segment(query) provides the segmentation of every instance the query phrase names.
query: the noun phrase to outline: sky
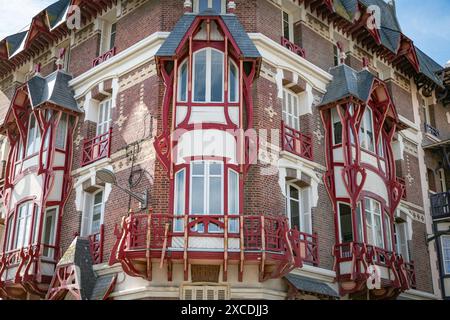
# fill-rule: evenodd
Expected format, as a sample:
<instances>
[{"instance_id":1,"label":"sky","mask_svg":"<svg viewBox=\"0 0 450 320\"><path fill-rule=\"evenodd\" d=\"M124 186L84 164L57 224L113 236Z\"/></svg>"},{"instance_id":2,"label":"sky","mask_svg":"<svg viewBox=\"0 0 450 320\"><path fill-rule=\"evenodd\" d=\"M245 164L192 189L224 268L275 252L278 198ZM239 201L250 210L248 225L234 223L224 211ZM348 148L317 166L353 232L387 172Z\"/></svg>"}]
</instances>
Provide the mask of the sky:
<instances>
[{"instance_id":1,"label":"sky","mask_svg":"<svg viewBox=\"0 0 450 320\"><path fill-rule=\"evenodd\" d=\"M411 38L418 47L442 65L450 60L450 0L432 0L428 1L420 0L396 0L398 17L404 34ZM25 30L27 26L35 15L50 4L56 0L0 0L0 34L0 39L12 34Z\"/></svg>"}]
</instances>

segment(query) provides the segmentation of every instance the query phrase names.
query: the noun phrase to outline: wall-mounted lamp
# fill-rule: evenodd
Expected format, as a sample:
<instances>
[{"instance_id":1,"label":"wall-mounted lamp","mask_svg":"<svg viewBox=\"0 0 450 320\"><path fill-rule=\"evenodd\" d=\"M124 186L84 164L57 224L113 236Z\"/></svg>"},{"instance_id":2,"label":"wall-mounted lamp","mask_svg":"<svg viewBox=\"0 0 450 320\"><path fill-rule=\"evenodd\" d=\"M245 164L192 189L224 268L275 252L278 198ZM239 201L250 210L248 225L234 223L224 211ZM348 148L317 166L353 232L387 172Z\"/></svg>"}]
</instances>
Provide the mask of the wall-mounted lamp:
<instances>
[{"instance_id":1,"label":"wall-mounted lamp","mask_svg":"<svg viewBox=\"0 0 450 320\"><path fill-rule=\"evenodd\" d=\"M143 210L147 208L148 204L148 193L147 189L144 193L136 193L128 189L124 188L119 185L118 186L116 175L111 171L106 169L102 169L96 172L96 176L97 178L105 183L108 183L114 185L124 192L126 193L140 202L140 208Z\"/></svg>"}]
</instances>

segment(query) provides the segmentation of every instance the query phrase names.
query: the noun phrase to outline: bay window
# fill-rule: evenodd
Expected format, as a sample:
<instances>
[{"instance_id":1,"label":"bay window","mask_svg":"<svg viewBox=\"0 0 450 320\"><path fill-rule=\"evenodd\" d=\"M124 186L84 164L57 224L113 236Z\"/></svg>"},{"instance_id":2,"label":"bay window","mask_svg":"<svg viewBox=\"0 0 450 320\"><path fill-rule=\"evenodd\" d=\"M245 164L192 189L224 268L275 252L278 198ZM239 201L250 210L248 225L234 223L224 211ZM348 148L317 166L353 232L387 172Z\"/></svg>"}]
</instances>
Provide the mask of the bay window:
<instances>
[{"instance_id":1,"label":"bay window","mask_svg":"<svg viewBox=\"0 0 450 320\"><path fill-rule=\"evenodd\" d=\"M447 275L450 275L450 236L445 235L447 236L442 236L441 245L442 243L442 256L444 269L444 273Z\"/></svg>"},{"instance_id":2,"label":"bay window","mask_svg":"<svg viewBox=\"0 0 450 320\"><path fill-rule=\"evenodd\" d=\"M372 199L366 198L365 201L366 228L367 238L367 243L380 248L384 248L383 233L382 216L382 212L380 203Z\"/></svg>"},{"instance_id":3,"label":"bay window","mask_svg":"<svg viewBox=\"0 0 450 320\"><path fill-rule=\"evenodd\" d=\"M361 147L369 151L374 152L375 152L374 126L373 123L373 114L372 110L368 107L367 107L364 113L363 117L361 121L361 125L359 135L360 139Z\"/></svg>"},{"instance_id":4,"label":"bay window","mask_svg":"<svg viewBox=\"0 0 450 320\"><path fill-rule=\"evenodd\" d=\"M23 248L28 246L33 243L37 242L37 233L32 231L33 225L36 231L37 230L38 214L38 209L33 202L26 202L18 207L16 214L9 217L8 222L7 250L14 250Z\"/></svg>"},{"instance_id":5,"label":"bay window","mask_svg":"<svg viewBox=\"0 0 450 320\"><path fill-rule=\"evenodd\" d=\"M194 65L193 80L194 102L223 102L224 82L224 53L211 48L206 48L194 53Z\"/></svg>"},{"instance_id":6,"label":"bay window","mask_svg":"<svg viewBox=\"0 0 450 320\"><path fill-rule=\"evenodd\" d=\"M292 228L296 228L301 232L312 234L311 208L310 205L310 188L300 188L292 184L287 184L287 212L290 222Z\"/></svg>"},{"instance_id":7,"label":"bay window","mask_svg":"<svg viewBox=\"0 0 450 320\"><path fill-rule=\"evenodd\" d=\"M30 117L28 128L27 142L27 146L26 153L27 157L37 154L39 152L41 144L41 135L38 123L34 114L31 114Z\"/></svg>"},{"instance_id":8,"label":"bay window","mask_svg":"<svg viewBox=\"0 0 450 320\"><path fill-rule=\"evenodd\" d=\"M282 116L283 120L287 126L291 128L296 130L300 130L300 105L298 95L291 91L284 88L283 99L283 105Z\"/></svg>"}]
</instances>

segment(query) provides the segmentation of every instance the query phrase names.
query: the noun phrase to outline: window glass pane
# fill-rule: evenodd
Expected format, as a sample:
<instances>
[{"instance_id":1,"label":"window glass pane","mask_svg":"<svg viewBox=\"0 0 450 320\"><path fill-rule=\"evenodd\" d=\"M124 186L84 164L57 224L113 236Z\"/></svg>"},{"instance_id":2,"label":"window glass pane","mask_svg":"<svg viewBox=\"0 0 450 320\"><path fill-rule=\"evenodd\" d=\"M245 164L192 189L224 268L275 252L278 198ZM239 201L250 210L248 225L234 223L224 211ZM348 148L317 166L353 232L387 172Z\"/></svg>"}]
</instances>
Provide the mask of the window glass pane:
<instances>
[{"instance_id":1,"label":"window glass pane","mask_svg":"<svg viewBox=\"0 0 450 320\"><path fill-rule=\"evenodd\" d=\"M228 187L229 191L228 200L228 208L229 214L239 214L239 182L238 173L234 171L230 170L229 172Z\"/></svg>"},{"instance_id":2,"label":"window glass pane","mask_svg":"<svg viewBox=\"0 0 450 320\"><path fill-rule=\"evenodd\" d=\"M111 27L111 31L110 44L110 51L113 47L114 49L116 37L117 24L115 23L113 23Z\"/></svg>"},{"instance_id":3,"label":"window glass pane","mask_svg":"<svg viewBox=\"0 0 450 320\"><path fill-rule=\"evenodd\" d=\"M393 251L392 243L391 228L390 218L389 215L385 214L384 219L384 227L386 231L386 236L387 248L385 248L389 251Z\"/></svg>"},{"instance_id":4,"label":"window glass pane","mask_svg":"<svg viewBox=\"0 0 450 320\"><path fill-rule=\"evenodd\" d=\"M372 245L376 244L374 243L373 228L372 216L371 209L371 204L370 200L366 199L365 204L366 224L367 231L366 229L367 237L367 243Z\"/></svg>"},{"instance_id":5,"label":"window glass pane","mask_svg":"<svg viewBox=\"0 0 450 320\"><path fill-rule=\"evenodd\" d=\"M195 175L204 175L204 171L205 163L203 162L197 162L193 164L192 169L192 174Z\"/></svg>"},{"instance_id":6,"label":"window glass pane","mask_svg":"<svg viewBox=\"0 0 450 320\"><path fill-rule=\"evenodd\" d=\"M206 10L208 9L208 0L197 0L199 3L199 13L201 13Z\"/></svg>"},{"instance_id":7,"label":"window glass pane","mask_svg":"<svg viewBox=\"0 0 450 320\"><path fill-rule=\"evenodd\" d=\"M287 12L283 12L283 35L286 39L290 40L290 29L289 18L289 14Z\"/></svg>"},{"instance_id":8,"label":"window glass pane","mask_svg":"<svg viewBox=\"0 0 450 320\"><path fill-rule=\"evenodd\" d=\"M206 99L206 57L207 51L205 50L195 54L194 59L195 70L194 79L194 100L197 101L204 102Z\"/></svg>"},{"instance_id":9,"label":"window glass pane","mask_svg":"<svg viewBox=\"0 0 450 320\"><path fill-rule=\"evenodd\" d=\"M358 239L355 240L359 242L364 242L363 227L364 227L363 224L361 208L361 204L359 203L356 209L357 230L358 234Z\"/></svg>"},{"instance_id":10,"label":"window glass pane","mask_svg":"<svg viewBox=\"0 0 450 320\"><path fill-rule=\"evenodd\" d=\"M179 96L179 100L184 102L187 101L187 87L188 69L188 65L186 61L181 67L180 70L180 75Z\"/></svg>"},{"instance_id":11,"label":"window glass pane","mask_svg":"<svg viewBox=\"0 0 450 320\"><path fill-rule=\"evenodd\" d=\"M290 204L289 202L290 208L290 212L291 218L290 216L291 222L291 228L295 228L296 227L299 231L301 230L300 219L300 209L299 202L292 199L290 199Z\"/></svg>"},{"instance_id":12,"label":"window glass pane","mask_svg":"<svg viewBox=\"0 0 450 320\"><path fill-rule=\"evenodd\" d=\"M448 236L443 236L442 239L442 245L444 265L444 271L446 274L450 274L450 237Z\"/></svg>"},{"instance_id":13,"label":"window glass pane","mask_svg":"<svg viewBox=\"0 0 450 320\"><path fill-rule=\"evenodd\" d=\"M344 204L340 204L339 207L340 221L341 235L341 239L342 243L344 243L353 242L354 240L352 226L352 218L351 207L348 205Z\"/></svg>"},{"instance_id":14,"label":"window glass pane","mask_svg":"<svg viewBox=\"0 0 450 320\"><path fill-rule=\"evenodd\" d=\"M99 192L95 195L94 204L94 205L101 204L103 200L103 192Z\"/></svg>"},{"instance_id":15,"label":"window glass pane","mask_svg":"<svg viewBox=\"0 0 450 320\"><path fill-rule=\"evenodd\" d=\"M56 147L63 150L65 149L66 140L67 124L67 115L65 114L64 113L61 117L59 124L57 128L56 135Z\"/></svg>"},{"instance_id":16,"label":"window glass pane","mask_svg":"<svg viewBox=\"0 0 450 320\"><path fill-rule=\"evenodd\" d=\"M211 163L210 166L210 175L221 175L222 173L222 165L219 163Z\"/></svg>"},{"instance_id":17,"label":"window glass pane","mask_svg":"<svg viewBox=\"0 0 450 320\"><path fill-rule=\"evenodd\" d=\"M400 223L395 225L396 236L397 248L398 253L401 254L405 261L409 261L409 253L407 235L407 224L405 223Z\"/></svg>"},{"instance_id":18,"label":"window glass pane","mask_svg":"<svg viewBox=\"0 0 450 320\"><path fill-rule=\"evenodd\" d=\"M237 102L238 100L238 95L239 77L238 70L234 63L230 62L229 82L230 98L230 102Z\"/></svg>"},{"instance_id":19,"label":"window glass pane","mask_svg":"<svg viewBox=\"0 0 450 320\"><path fill-rule=\"evenodd\" d=\"M40 131L37 124L35 116L33 114L30 116L30 120L28 133L27 152L27 156L30 156L38 152L41 142L41 138Z\"/></svg>"},{"instance_id":20,"label":"window glass pane","mask_svg":"<svg viewBox=\"0 0 450 320\"><path fill-rule=\"evenodd\" d=\"M192 179L191 196L191 214L204 214L204 178L202 177L193 177Z\"/></svg>"},{"instance_id":21,"label":"window glass pane","mask_svg":"<svg viewBox=\"0 0 450 320\"><path fill-rule=\"evenodd\" d=\"M372 113L370 109L367 109L365 115L366 122L367 140L367 148L371 151L375 151L375 147L374 149L375 144L373 128Z\"/></svg>"},{"instance_id":22,"label":"window glass pane","mask_svg":"<svg viewBox=\"0 0 450 320\"><path fill-rule=\"evenodd\" d=\"M216 102L221 102L223 99L223 54L219 52L212 50L211 53L211 101Z\"/></svg>"},{"instance_id":23,"label":"window glass pane","mask_svg":"<svg viewBox=\"0 0 450 320\"><path fill-rule=\"evenodd\" d=\"M176 194L175 207L175 215L179 216L180 215L184 215L185 201L185 171L183 170L179 172L178 172L175 179L175 190Z\"/></svg>"},{"instance_id":24,"label":"window glass pane","mask_svg":"<svg viewBox=\"0 0 450 320\"><path fill-rule=\"evenodd\" d=\"M332 109L331 114L332 114L333 128L334 140L334 144L337 145L342 143L342 124L340 118L336 109Z\"/></svg>"},{"instance_id":25,"label":"window glass pane","mask_svg":"<svg viewBox=\"0 0 450 320\"><path fill-rule=\"evenodd\" d=\"M222 179L220 178L215 177L211 177L209 182L210 186L209 195L209 214L215 215L216 214L223 214L222 207L222 198L223 200L222 191Z\"/></svg>"},{"instance_id":26,"label":"window glass pane","mask_svg":"<svg viewBox=\"0 0 450 320\"><path fill-rule=\"evenodd\" d=\"M221 13L222 11L222 0L212 0L212 9L217 13Z\"/></svg>"},{"instance_id":27,"label":"window glass pane","mask_svg":"<svg viewBox=\"0 0 450 320\"><path fill-rule=\"evenodd\" d=\"M299 200L299 190L296 188L292 186L289 186L290 192L290 197L293 199Z\"/></svg>"},{"instance_id":28,"label":"window glass pane","mask_svg":"<svg viewBox=\"0 0 450 320\"><path fill-rule=\"evenodd\" d=\"M45 217L44 224L43 245L54 246L55 236L55 227L56 213L56 209L47 210ZM53 249L49 248L50 247L45 246L44 249L43 253L45 257L49 257L50 258L53 254Z\"/></svg>"}]
</instances>

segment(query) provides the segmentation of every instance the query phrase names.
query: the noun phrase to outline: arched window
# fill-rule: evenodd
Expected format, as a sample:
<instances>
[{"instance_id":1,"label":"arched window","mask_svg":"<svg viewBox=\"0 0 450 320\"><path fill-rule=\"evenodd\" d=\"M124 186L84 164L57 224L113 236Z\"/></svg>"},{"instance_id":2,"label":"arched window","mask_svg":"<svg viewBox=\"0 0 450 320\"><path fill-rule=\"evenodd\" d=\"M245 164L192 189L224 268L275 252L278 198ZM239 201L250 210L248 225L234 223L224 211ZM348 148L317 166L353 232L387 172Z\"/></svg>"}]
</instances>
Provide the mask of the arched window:
<instances>
[{"instance_id":1,"label":"arched window","mask_svg":"<svg viewBox=\"0 0 450 320\"><path fill-rule=\"evenodd\" d=\"M224 53L211 48L207 48L194 53L193 91L194 93L194 102L223 102L224 80Z\"/></svg>"}]
</instances>

